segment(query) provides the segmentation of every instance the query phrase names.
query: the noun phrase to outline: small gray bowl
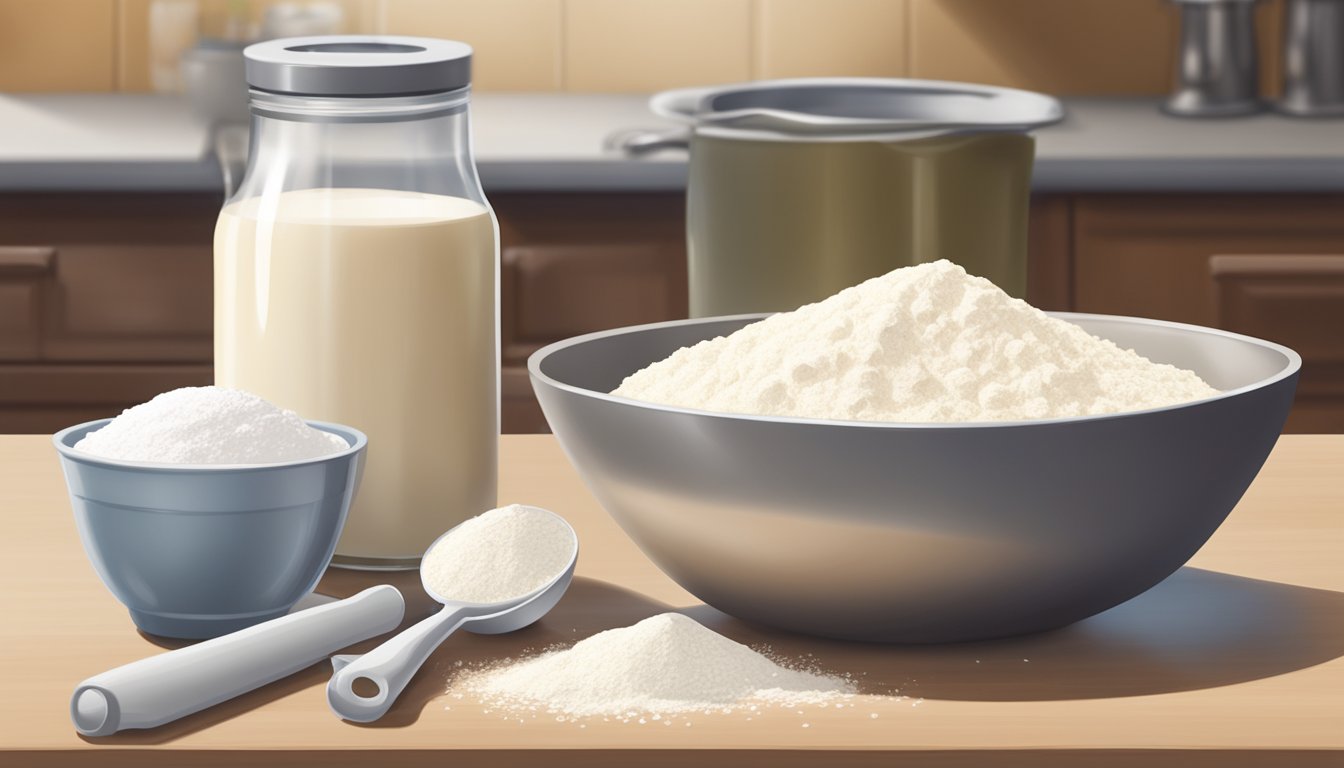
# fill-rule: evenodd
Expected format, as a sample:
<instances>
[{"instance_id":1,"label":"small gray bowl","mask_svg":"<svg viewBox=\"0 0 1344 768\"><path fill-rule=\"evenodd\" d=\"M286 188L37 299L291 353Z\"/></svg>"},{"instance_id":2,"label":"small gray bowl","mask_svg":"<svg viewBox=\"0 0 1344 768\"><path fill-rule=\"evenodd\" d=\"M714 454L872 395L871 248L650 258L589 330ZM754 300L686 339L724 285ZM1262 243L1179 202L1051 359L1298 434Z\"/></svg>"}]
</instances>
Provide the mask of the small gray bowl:
<instances>
[{"instance_id":1,"label":"small gray bowl","mask_svg":"<svg viewBox=\"0 0 1344 768\"><path fill-rule=\"evenodd\" d=\"M871 641L938 642L983 639L1051 629L1085 618L1134 597L1173 573L1199 549L1234 507L1273 448L1291 404L1300 366L1299 355L1279 345L1214 329L1137 318L1053 313L1153 360L1192 369L1221 393L1195 402L1117 415L1014 422L917 424L812 420L717 413L641 402L608 394L628 375L684 346L732 332L765 315L677 321L590 334L547 346L530 356L528 372L550 426L596 498L654 562L683 587L710 605L745 619L810 634Z\"/></svg>"},{"instance_id":2,"label":"small gray bowl","mask_svg":"<svg viewBox=\"0 0 1344 768\"><path fill-rule=\"evenodd\" d=\"M54 435L83 546L104 584L129 610L134 623L144 632L167 637L197 639L215 637L284 615L299 599L314 588L331 559L359 482L367 443L365 434L348 426L312 421L308 425L344 439L350 448L335 454L296 462L250 465L180 465L114 460L87 454L73 448L85 435L108 424L106 419L70 427Z\"/></svg>"}]
</instances>

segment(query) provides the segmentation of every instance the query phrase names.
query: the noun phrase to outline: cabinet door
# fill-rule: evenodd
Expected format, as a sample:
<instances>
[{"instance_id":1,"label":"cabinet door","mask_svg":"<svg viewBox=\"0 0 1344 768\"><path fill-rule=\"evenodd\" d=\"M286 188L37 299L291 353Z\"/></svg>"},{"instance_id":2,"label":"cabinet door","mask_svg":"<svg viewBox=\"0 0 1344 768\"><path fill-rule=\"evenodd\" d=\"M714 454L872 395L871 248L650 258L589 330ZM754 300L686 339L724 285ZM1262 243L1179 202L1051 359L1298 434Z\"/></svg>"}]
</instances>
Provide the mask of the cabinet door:
<instances>
[{"instance_id":1,"label":"cabinet door","mask_svg":"<svg viewBox=\"0 0 1344 768\"><path fill-rule=\"evenodd\" d=\"M126 194L0 194L0 432L50 432L76 422L113 414L171 388L210 383L212 342L211 237L221 198L212 195Z\"/></svg>"},{"instance_id":2,"label":"cabinet door","mask_svg":"<svg viewBox=\"0 0 1344 768\"><path fill-rule=\"evenodd\" d=\"M54 264L55 250L49 247L11 246L0 245L0 361L7 362L33 361L39 358L41 343L41 293Z\"/></svg>"},{"instance_id":3,"label":"cabinet door","mask_svg":"<svg viewBox=\"0 0 1344 768\"><path fill-rule=\"evenodd\" d=\"M193 364L29 364L0 365L0 433L50 433L78 423L115 416L128 407L146 401L161 392L181 387L210 385L213 380L213 369L209 363Z\"/></svg>"},{"instance_id":4,"label":"cabinet door","mask_svg":"<svg viewBox=\"0 0 1344 768\"><path fill-rule=\"evenodd\" d=\"M111 194L48 194L40 195L0 195L0 250L43 254L41 273L30 280L38 289L30 298L37 303L38 334L29 359L46 363L210 363L212 339L211 238L220 200L212 195ZM15 280L0 277L12 289Z\"/></svg>"},{"instance_id":5,"label":"cabinet door","mask_svg":"<svg viewBox=\"0 0 1344 768\"><path fill-rule=\"evenodd\" d=\"M48 362L181 362L210 363L212 356L212 251L209 245L153 245L105 244L101 245L64 245L57 248L49 295L44 297L42 359Z\"/></svg>"},{"instance_id":6,"label":"cabinet door","mask_svg":"<svg viewBox=\"0 0 1344 768\"><path fill-rule=\"evenodd\" d=\"M1344 255L1249 255L1245 256L1216 256L1209 262L1214 280L1218 325L1229 330L1269 338L1295 349L1304 361L1289 427L1298 431L1344 432Z\"/></svg>"},{"instance_id":7,"label":"cabinet door","mask_svg":"<svg viewBox=\"0 0 1344 768\"><path fill-rule=\"evenodd\" d=\"M1072 280L1072 203L1068 197L1057 196L1034 196L1031 202L1028 230L1028 270L1027 301L1035 307L1045 310L1068 311L1073 309Z\"/></svg>"},{"instance_id":8,"label":"cabinet door","mask_svg":"<svg viewBox=\"0 0 1344 768\"><path fill-rule=\"evenodd\" d=\"M491 197L501 228L501 287L502 415L504 432L545 432L548 428L534 398L525 368L528 355L553 341L599 330L687 317L684 199L681 194L517 194Z\"/></svg>"},{"instance_id":9,"label":"cabinet door","mask_svg":"<svg viewBox=\"0 0 1344 768\"><path fill-rule=\"evenodd\" d=\"M1214 255L1251 254L1344 254L1344 196L1336 195L1097 195L1080 197L1074 202L1074 298L1077 311L1148 317L1213 326L1219 321L1209 260Z\"/></svg>"},{"instance_id":10,"label":"cabinet door","mask_svg":"<svg viewBox=\"0 0 1344 768\"><path fill-rule=\"evenodd\" d=\"M1296 347L1305 359L1299 395L1288 424L1289 432L1344 431L1344 375L1338 329L1344 326L1344 291L1333 271L1339 254L1344 253L1344 196L1329 195L1193 196L1087 196L1074 204L1074 298L1077 311L1149 317L1224 328Z\"/></svg>"},{"instance_id":11,"label":"cabinet door","mask_svg":"<svg viewBox=\"0 0 1344 768\"><path fill-rule=\"evenodd\" d=\"M680 254L661 243L631 243L620 245L536 245L504 248L502 258L506 333L502 351L505 365L524 365L529 354L551 342L594 331L686 317L687 299Z\"/></svg>"}]
</instances>

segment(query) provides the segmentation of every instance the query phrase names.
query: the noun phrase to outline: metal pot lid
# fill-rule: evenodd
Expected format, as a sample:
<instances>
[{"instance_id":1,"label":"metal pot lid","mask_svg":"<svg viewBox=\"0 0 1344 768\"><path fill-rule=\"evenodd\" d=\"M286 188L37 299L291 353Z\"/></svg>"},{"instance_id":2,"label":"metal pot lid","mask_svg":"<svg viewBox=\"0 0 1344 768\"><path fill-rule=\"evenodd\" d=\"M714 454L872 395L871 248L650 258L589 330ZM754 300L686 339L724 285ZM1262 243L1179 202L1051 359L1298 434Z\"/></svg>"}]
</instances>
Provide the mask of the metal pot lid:
<instances>
[{"instance_id":1,"label":"metal pot lid","mask_svg":"<svg viewBox=\"0 0 1344 768\"><path fill-rule=\"evenodd\" d=\"M1043 94L1008 88L930 80L865 78L808 78L766 81L718 87L671 90L654 95L649 104L654 113L693 125L698 133L736 138L767 138L801 140L909 139L919 136L964 132L1025 132L1063 120L1064 112L1059 101Z\"/></svg>"}]
</instances>

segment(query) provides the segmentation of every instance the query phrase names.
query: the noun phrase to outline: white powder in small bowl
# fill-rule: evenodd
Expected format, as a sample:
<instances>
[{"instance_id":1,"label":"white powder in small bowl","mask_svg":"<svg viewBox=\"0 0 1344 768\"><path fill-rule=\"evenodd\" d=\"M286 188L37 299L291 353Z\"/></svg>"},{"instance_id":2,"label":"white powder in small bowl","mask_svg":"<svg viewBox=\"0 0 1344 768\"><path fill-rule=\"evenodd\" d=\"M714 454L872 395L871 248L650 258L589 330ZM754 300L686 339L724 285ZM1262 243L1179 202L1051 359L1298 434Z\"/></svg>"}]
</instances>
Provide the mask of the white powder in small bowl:
<instances>
[{"instance_id":1,"label":"white powder in small bowl","mask_svg":"<svg viewBox=\"0 0 1344 768\"><path fill-rule=\"evenodd\" d=\"M543 707L548 711L578 717L732 711L743 707L829 705L853 697L856 687L842 678L789 668L682 615L665 612L630 626L597 633L566 650L556 651L470 676L463 681L463 688L495 708L521 710Z\"/></svg>"},{"instance_id":2,"label":"white powder in small bowl","mask_svg":"<svg viewBox=\"0 0 1344 768\"><path fill-rule=\"evenodd\" d=\"M563 519L547 511L515 504L486 512L462 523L433 545L421 563L422 578L434 593L448 601L476 603L498 603L522 597L548 584L564 571L573 557L577 543L573 531Z\"/></svg>"},{"instance_id":3,"label":"white powder in small bowl","mask_svg":"<svg viewBox=\"0 0 1344 768\"><path fill-rule=\"evenodd\" d=\"M95 456L119 460L191 465L266 464L307 460L344 451L351 446L339 436L312 428L293 411L282 409L251 393L233 389L210 386L181 388L160 394L149 401L126 410L103 427L86 435L73 449Z\"/></svg>"}]
</instances>

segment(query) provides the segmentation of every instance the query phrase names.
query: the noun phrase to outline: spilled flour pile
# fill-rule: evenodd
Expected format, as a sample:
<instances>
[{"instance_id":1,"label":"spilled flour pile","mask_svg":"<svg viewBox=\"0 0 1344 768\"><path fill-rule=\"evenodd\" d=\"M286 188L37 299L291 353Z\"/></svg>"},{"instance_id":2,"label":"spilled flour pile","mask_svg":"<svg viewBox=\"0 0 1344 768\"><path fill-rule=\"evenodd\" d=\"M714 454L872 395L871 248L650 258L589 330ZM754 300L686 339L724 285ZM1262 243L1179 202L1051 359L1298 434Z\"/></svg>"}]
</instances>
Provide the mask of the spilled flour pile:
<instances>
[{"instance_id":1,"label":"spilled flour pile","mask_svg":"<svg viewBox=\"0 0 1344 768\"><path fill-rule=\"evenodd\" d=\"M465 689L494 707L518 709L541 706L548 711L578 717L730 711L739 706L780 706L829 705L852 697L855 688L844 679L790 669L679 614L665 612L628 627L609 630L587 638L567 650L556 651L472 676L465 682Z\"/></svg>"},{"instance_id":2,"label":"spilled flour pile","mask_svg":"<svg viewBox=\"0 0 1344 768\"><path fill-rule=\"evenodd\" d=\"M778 314L735 332L682 349L628 377L612 394L639 400L711 411L824 419L902 422L959 422L1037 419L1108 414L1165 406L1205 398L1218 393L1192 372L1156 363L1008 296L988 280L968 275L961 267L944 260L896 270L792 312Z\"/></svg>"},{"instance_id":3,"label":"spilled flour pile","mask_svg":"<svg viewBox=\"0 0 1344 768\"><path fill-rule=\"evenodd\" d=\"M486 512L464 522L434 544L420 565L423 578L436 594L452 601L480 603L497 603L525 596L550 583L568 567L577 545L573 530L558 516L546 511L515 504Z\"/></svg>"},{"instance_id":4,"label":"spilled flour pile","mask_svg":"<svg viewBox=\"0 0 1344 768\"><path fill-rule=\"evenodd\" d=\"M93 455L119 460L202 465L227 464L266 464L306 460L345 451L351 446L339 436L312 428L294 411L283 409L254 394L235 389L207 386L181 388L160 394L149 401L126 410L102 428L85 436L73 448Z\"/></svg>"}]
</instances>

